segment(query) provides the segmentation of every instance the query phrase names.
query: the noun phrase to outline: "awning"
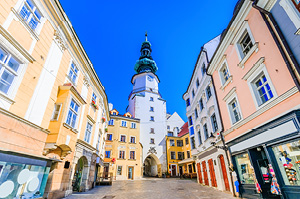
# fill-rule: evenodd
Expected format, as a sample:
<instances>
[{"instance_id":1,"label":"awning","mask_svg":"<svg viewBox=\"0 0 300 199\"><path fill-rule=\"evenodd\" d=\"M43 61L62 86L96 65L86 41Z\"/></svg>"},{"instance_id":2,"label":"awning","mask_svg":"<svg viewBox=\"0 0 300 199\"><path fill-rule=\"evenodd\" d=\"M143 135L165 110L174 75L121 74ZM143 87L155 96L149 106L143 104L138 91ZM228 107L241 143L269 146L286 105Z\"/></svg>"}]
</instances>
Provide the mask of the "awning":
<instances>
[{"instance_id":1,"label":"awning","mask_svg":"<svg viewBox=\"0 0 300 199\"><path fill-rule=\"evenodd\" d=\"M187 158L189 159L185 159L177 163L179 164L183 164L187 163L194 162L193 158Z\"/></svg>"}]
</instances>

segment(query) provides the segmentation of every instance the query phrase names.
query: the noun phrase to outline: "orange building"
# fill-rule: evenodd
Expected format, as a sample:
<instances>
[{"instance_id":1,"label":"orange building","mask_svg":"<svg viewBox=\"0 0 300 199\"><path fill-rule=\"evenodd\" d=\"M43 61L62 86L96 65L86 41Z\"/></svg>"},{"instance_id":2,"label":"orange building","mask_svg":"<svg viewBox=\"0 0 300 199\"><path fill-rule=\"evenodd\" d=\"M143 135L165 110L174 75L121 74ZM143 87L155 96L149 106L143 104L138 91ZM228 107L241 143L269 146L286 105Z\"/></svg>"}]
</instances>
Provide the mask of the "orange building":
<instances>
[{"instance_id":1,"label":"orange building","mask_svg":"<svg viewBox=\"0 0 300 199\"><path fill-rule=\"evenodd\" d=\"M29 198L35 197L60 198L68 195L75 191L84 191L93 187L98 167L103 164L104 152L104 130L109 119L107 98L103 87L91 63L72 26L58 0L37 1L33 0L12 0L0 2L1 11L0 16L0 153L0 188L1 198L12 198L16 197Z\"/></svg>"}]
</instances>

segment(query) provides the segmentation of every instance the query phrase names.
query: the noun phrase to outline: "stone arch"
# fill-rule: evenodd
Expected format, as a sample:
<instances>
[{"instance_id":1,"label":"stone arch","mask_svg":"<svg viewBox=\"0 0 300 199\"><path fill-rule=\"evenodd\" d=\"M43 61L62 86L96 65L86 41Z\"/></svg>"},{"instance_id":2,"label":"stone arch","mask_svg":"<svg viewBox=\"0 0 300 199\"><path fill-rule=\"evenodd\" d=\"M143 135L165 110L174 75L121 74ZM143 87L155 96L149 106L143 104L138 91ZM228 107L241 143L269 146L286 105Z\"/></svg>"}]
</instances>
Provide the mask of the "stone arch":
<instances>
[{"instance_id":1,"label":"stone arch","mask_svg":"<svg viewBox=\"0 0 300 199\"><path fill-rule=\"evenodd\" d=\"M147 156L144 161L144 175L147 176L160 176L162 175L161 166L160 160L158 158L155 154L151 154Z\"/></svg>"},{"instance_id":2,"label":"stone arch","mask_svg":"<svg viewBox=\"0 0 300 199\"><path fill-rule=\"evenodd\" d=\"M78 192L86 191L87 187L88 189L87 182L88 184L89 170L89 163L87 157L83 156L81 156L78 160L75 167L74 176L73 191L80 191Z\"/></svg>"}]
</instances>

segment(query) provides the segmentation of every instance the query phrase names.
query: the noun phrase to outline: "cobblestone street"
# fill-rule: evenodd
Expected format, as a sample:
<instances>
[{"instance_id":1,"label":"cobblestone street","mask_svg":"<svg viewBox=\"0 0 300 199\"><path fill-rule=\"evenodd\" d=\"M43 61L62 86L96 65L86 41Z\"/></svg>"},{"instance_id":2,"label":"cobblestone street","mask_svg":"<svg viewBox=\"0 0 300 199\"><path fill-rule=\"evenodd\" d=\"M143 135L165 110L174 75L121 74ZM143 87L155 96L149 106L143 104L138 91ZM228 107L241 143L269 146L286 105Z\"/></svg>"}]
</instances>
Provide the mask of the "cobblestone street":
<instances>
[{"instance_id":1,"label":"cobblestone street","mask_svg":"<svg viewBox=\"0 0 300 199\"><path fill-rule=\"evenodd\" d=\"M230 199L235 198L229 193L225 193L217 190L213 188L199 185L195 181L189 180L173 179L175 178L168 179L146 178L147 179L132 181L119 181L113 182L113 186L99 186L90 191L81 193L76 193L66 198L69 199L85 198L92 199L106 199L112 199L110 198L119 199L180 199L184 198L191 199L202 199L206 198L221 199Z\"/></svg>"}]
</instances>

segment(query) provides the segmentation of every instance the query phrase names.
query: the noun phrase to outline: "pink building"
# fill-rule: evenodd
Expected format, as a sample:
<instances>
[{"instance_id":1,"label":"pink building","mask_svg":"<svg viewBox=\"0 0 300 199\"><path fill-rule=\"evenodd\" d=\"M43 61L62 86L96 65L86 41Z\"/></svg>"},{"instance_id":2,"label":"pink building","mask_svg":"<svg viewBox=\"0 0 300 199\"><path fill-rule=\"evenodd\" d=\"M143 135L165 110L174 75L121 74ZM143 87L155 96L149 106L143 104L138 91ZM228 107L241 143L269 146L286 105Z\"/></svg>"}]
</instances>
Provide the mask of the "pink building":
<instances>
[{"instance_id":1,"label":"pink building","mask_svg":"<svg viewBox=\"0 0 300 199\"><path fill-rule=\"evenodd\" d=\"M248 0L240 0L235 8L234 15L227 28L222 35L221 41L212 59L207 72L212 75L224 128L224 133L225 140L231 154L233 166L239 183L239 195L245 198L256 198L260 195L264 198L280 198L280 190L283 198L296 198L300 191L300 138L299 131L300 103L299 83L293 70L294 64L285 53L284 48L276 35L278 33L268 15L252 6L253 2ZM256 186L260 185L262 191L258 194Z\"/></svg>"}]
</instances>

